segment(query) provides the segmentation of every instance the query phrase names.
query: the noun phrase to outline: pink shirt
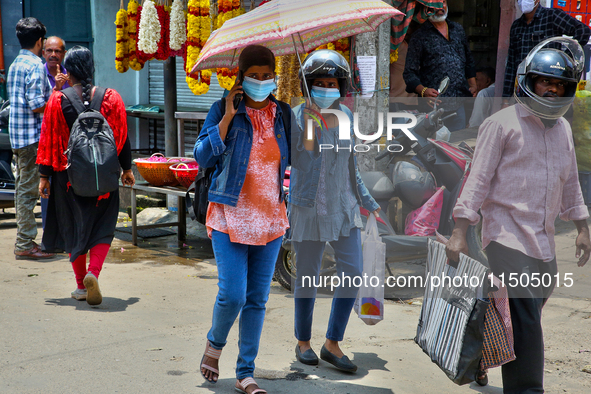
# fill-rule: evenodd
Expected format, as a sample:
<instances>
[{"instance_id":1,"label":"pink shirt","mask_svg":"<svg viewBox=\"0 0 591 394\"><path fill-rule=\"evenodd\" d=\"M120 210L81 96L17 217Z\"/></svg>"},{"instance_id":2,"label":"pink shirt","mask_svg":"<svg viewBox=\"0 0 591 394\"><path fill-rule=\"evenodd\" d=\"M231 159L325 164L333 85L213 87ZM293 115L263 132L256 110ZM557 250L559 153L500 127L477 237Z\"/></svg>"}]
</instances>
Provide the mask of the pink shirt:
<instances>
[{"instance_id":1,"label":"pink shirt","mask_svg":"<svg viewBox=\"0 0 591 394\"><path fill-rule=\"evenodd\" d=\"M518 250L530 257L550 262L555 256L554 223L558 214L562 220L582 220L588 217L588 210L584 203L579 182L573 140L570 126L564 118L560 118L553 128L547 129L540 120L518 104L498 112L484 121L480 128L471 172L454 210L454 217L468 219L473 226L479 221L478 208L483 216L483 248L493 240L509 248Z\"/></svg>"}]
</instances>

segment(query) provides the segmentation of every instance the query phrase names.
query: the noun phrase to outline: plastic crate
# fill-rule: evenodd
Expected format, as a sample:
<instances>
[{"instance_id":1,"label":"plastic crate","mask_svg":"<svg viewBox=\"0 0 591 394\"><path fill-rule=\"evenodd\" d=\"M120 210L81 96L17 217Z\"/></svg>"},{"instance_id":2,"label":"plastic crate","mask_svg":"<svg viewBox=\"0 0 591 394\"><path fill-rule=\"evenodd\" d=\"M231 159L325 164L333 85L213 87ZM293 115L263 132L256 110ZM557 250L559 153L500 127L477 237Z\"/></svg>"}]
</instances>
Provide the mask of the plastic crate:
<instances>
[{"instance_id":1,"label":"plastic crate","mask_svg":"<svg viewBox=\"0 0 591 394\"><path fill-rule=\"evenodd\" d=\"M588 206L591 206L591 172L581 172L583 171L579 172L579 180L585 204Z\"/></svg>"}]
</instances>

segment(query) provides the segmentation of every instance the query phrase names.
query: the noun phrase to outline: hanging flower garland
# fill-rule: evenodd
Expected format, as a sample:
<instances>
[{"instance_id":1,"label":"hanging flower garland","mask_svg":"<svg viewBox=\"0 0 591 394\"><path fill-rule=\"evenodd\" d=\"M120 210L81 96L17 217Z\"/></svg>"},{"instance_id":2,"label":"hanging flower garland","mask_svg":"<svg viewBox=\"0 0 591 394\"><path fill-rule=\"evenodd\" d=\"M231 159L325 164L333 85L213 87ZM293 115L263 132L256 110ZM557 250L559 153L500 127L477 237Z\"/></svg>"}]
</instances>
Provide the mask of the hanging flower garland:
<instances>
[{"instance_id":1,"label":"hanging flower garland","mask_svg":"<svg viewBox=\"0 0 591 394\"><path fill-rule=\"evenodd\" d=\"M199 95L207 93L211 82L212 70L202 70L195 74L191 74L191 70L200 54L201 49L211 33L211 25L209 16L210 0L189 0L188 6L187 29L187 50L185 62L186 80L189 87L194 94Z\"/></svg>"},{"instance_id":2,"label":"hanging flower garland","mask_svg":"<svg viewBox=\"0 0 591 394\"><path fill-rule=\"evenodd\" d=\"M139 25L138 40L138 49L147 54L155 54L158 50L158 44L161 37L161 26L158 18L158 14L155 6L153 0L145 0L141 13Z\"/></svg>"},{"instance_id":3,"label":"hanging flower garland","mask_svg":"<svg viewBox=\"0 0 591 394\"><path fill-rule=\"evenodd\" d=\"M302 96L299 77L299 63L296 54L287 55L278 57L276 64L277 64L276 72L279 76L278 82L277 97L278 100L283 101L291 105L294 98Z\"/></svg>"},{"instance_id":4,"label":"hanging flower garland","mask_svg":"<svg viewBox=\"0 0 591 394\"><path fill-rule=\"evenodd\" d=\"M129 67L135 71L139 71L143 68L143 64L138 59L136 51L137 44L138 14L139 3L135 0L130 0L128 4L127 11L128 35L128 59Z\"/></svg>"},{"instance_id":5,"label":"hanging flower garland","mask_svg":"<svg viewBox=\"0 0 591 394\"><path fill-rule=\"evenodd\" d=\"M174 0L170 14L170 35L169 46L171 50L171 55L182 55L187 39L186 22L184 8L182 0Z\"/></svg>"},{"instance_id":6,"label":"hanging flower garland","mask_svg":"<svg viewBox=\"0 0 591 394\"><path fill-rule=\"evenodd\" d=\"M395 62L398 60L398 48L395 50L390 52L389 59L390 57L390 64L394 63Z\"/></svg>"},{"instance_id":7,"label":"hanging flower garland","mask_svg":"<svg viewBox=\"0 0 591 394\"><path fill-rule=\"evenodd\" d=\"M127 12L123 7L123 0L121 0L121 9L117 12L115 24L116 24L116 55L115 60L116 70L121 73L127 72L129 66L128 59L128 35Z\"/></svg>"},{"instance_id":8,"label":"hanging flower garland","mask_svg":"<svg viewBox=\"0 0 591 394\"><path fill-rule=\"evenodd\" d=\"M160 4L155 6L157 13L161 29L160 30L160 38L158 42L158 48L155 54L155 58L158 60L167 60L170 56L169 38L170 26L170 7L167 5Z\"/></svg>"},{"instance_id":9,"label":"hanging flower garland","mask_svg":"<svg viewBox=\"0 0 591 394\"><path fill-rule=\"evenodd\" d=\"M219 0L218 5L218 14L215 20L216 29L222 27L225 22L237 16L244 14L246 11L241 5L240 0ZM227 68L216 68L218 82L219 86L225 89L230 90L234 85L238 71L237 67L231 70Z\"/></svg>"}]
</instances>

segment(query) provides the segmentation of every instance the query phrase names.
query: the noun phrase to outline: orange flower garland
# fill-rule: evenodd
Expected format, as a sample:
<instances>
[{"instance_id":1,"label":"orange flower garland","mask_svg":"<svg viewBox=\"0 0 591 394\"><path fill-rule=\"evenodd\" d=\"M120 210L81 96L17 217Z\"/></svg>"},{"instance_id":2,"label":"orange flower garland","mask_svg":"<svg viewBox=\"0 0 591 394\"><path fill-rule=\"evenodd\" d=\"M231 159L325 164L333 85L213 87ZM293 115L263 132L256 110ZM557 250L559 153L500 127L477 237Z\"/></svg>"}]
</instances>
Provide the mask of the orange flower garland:
<instances>
[{"instance_id":1,"label":"orange flower garland","mask_svg":"<svg viewBox=\"0 0 591 394\"><path fill-rule=\"evenodd\" d=\"M228 20L245 13L245 9L241 7L240 0L219 0L218 5L218 14L215 20L215 29L220 28ZM225 89L230 90L234 85L238 71L237 67L231 70L226 68L217 68L217 77L219 86Z\"/></svg>"},{"instance_id":2,"label":"orange flower garland","mask_svg":"<svg viewBox=\"0 0 591 394\"><path fill-rule=\"evenodd\" d=\"M143 63L138 60L136 52L137 42L138 13L139 3L135 0L130 0L128 4L127 12L128 34L129 37L128 42L128 47L129 51L128 56L129 67L136 71L140 71L143 67Z\"/></svg>"},{"instance_id":3,"label":"orange flower garland","mask_svg":"<svg viewBox=\"0 0 591 394\"><path fill-rule=\"evenodd\" d=\"M128 35L127 12L122 6L118 13L117 11L115 25L116 23L116 55L115 60L116 70L121 73L127 72L129 66L128 61Z\"/></svg>"},{"instance_id":4,"label":"orange flower garland","mask_svg":"<svg viewBox=\"0 0 591 394\"><path fill-rule=\"evenodd\" d=\"M211 28L209 14L210 3L209 0L189 0L188 6L187 29L187 51L185 63L185 70L187 74L186 80L189 87L192 92L197 95L205 94L209 89L212 74L211 70L202 70L195 74L191 74L191 70L199 56L202 47L209 37Z\"/></svg>"}]
</instances>

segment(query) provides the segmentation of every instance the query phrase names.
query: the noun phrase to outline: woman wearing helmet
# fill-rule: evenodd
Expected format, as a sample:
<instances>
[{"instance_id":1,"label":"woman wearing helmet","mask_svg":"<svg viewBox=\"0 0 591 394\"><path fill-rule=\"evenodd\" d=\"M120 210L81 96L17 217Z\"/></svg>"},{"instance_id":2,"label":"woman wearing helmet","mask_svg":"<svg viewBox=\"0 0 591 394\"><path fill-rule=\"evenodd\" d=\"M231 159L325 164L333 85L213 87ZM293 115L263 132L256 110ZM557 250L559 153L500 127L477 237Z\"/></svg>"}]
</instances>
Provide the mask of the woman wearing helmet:
<instances>
[{"instance_id":1,"label":"woman wearing helmet","mask_svg":"<svg viewBox=\"0 0 591 394\"><path fill-rule=\"evenodd\" d=\"M339 98L345 96L350 82L350 71L346 60L337 52L330 50L318 50L309 55L302 66L301 80L302 90L308 99L304 103L293 109L301 130L297 133L295 129L289 200L291 234L297 269L297 281L295 285L295 335L298 341L295 351L297 359L304 364L318 365L318 358L310 345L313 311L317 287L321 262L326 242L330 242L335 251L337 272L340 277L350 277L351 281L362 273L362 259L360 229L362 225L359 209L360 205L371 212L379 213L379 206L371 196L360 178L350 139L339 140L339 124L336 116L320 112L328 108L341 110L349 117L352 135L353 117L351 111L339 102ZM357 368L340 349L339 344L343 337L358 289L352 285L336 287L325 341L319 357L343 371L355 372ZM319 149L334 146L338 149ZM307 126L315 129L307 131Z\"/></svg>"}]
</instances>

